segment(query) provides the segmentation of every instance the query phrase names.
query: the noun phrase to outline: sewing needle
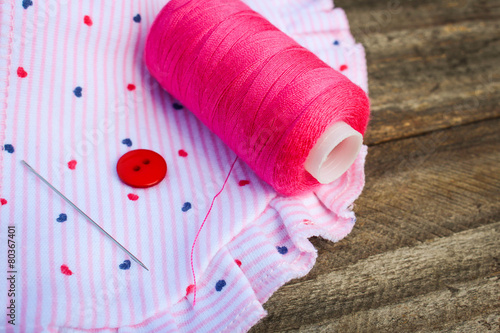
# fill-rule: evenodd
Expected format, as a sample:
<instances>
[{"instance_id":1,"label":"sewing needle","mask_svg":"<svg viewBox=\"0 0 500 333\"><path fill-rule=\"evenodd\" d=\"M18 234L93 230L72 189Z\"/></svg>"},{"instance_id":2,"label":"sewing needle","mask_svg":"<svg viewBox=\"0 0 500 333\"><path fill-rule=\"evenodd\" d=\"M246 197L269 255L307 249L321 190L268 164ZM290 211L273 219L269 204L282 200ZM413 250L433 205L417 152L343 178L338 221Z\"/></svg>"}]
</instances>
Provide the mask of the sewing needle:
<instances>
[{"instance_id":1,"label":"sewing needle","mask_svg":"<svg viewBox=\"0 0 500 333\"><path fill-rule=\"evenodd\" d=\"M76 210L84 217L96 227L110 239L125 252L136 262L145 269L148 271L150 270L137 258L108 233L100 226L87 215L72 202L59 191L44 178L31 167L26 161L22 160L21 162L41 180L48 186L53 190L60 196Z\"/></svg>"}]
</instances>

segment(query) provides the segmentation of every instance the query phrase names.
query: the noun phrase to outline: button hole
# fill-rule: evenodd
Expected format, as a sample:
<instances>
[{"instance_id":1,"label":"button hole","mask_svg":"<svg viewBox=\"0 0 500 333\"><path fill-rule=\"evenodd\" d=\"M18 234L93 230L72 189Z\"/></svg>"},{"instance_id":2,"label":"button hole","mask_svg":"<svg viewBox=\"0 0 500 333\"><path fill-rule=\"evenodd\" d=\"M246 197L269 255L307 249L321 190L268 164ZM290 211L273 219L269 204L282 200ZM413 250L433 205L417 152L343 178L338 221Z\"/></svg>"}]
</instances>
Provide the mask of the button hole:
<instances>
[{"instance_id":1,"label":"button hole","mask_svg":"<svg viewBox=\"0 0 500 333\"><path fill-rule=\"evenodd\" d=\"M133 169L133 171L139 171L140 170L140 166L134 166Z\"/></svg>"},{"instance_id":2,"label":"button hole","mask_svg":"<svg viewBox=\"0 0 500 333\"><path fill-rule=\"evenodd\" d=\"M150 161L149 159L145 159L143 162L143 164L147 165L151 162Z\"/></svg>"}]
</instances>

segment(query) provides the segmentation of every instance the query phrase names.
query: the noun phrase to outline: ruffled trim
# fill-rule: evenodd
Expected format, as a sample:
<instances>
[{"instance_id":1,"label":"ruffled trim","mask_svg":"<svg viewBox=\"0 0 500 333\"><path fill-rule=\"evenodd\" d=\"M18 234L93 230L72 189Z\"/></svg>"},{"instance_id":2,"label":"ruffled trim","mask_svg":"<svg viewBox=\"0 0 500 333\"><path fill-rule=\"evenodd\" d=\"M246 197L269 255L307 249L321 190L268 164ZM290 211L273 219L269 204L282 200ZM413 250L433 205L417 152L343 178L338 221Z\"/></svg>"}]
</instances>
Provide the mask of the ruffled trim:
<instances>
[{"instance_id":1,"label":"ruffled trim","mask_svg":"<svg viewBox=\"0 0 500 333\"><path fill-rule=\"evenodd\" d=\"M320 187L315 193L293 198L279 197L275 198L258 220L242 231L225 246L219 250L201 276L198 286L196 307L192 306L193 297L190 292L170 308L156 314L140 324L131 326L97 330L101 332L244 332L248 330L267 314L262 306L276 290L292 279L304 276L312 269L317 257L317 251L307 238L318 236L336 242L346 236L352 229L356 220L352 209L353 202L360 194L364 185L364 163L368 148L364 146L355 162L347 172L334 183ZM69 328L53 328L51 332L87 332L89 331ZM220 312L209 311L215 308Z\"/></svg>"}]
</instances>

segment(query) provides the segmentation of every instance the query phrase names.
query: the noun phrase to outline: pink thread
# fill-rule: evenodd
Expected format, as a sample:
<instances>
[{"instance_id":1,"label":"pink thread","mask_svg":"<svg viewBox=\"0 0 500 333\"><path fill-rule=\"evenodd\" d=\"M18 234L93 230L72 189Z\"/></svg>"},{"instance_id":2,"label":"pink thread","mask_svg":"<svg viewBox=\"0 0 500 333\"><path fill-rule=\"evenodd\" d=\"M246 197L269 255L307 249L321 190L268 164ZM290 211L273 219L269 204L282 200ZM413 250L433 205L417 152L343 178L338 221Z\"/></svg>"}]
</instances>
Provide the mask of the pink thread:
<instances>
[{"instance_id":1,"label":"pink thread","mask_svg":"<svg viewBox=\"0 0 500 333\"><path fill-rule=\"evenodd\" d=\"M162 10L151 27L145 49L145 61L150 71L160 84L215 133L264 180L282 194L291 195L310 190L320 184L304 169L304 163L313 146L324 131L333 123L343 121L362 134L366 131L369 115L369 101L364 91L339 72L331 68L312 53L301 46L239 0L172 0Z\"/></svg>"},{"instance_id":2,"label":"pink thread","mask_svg":"<svg viewBox=\"0 0 500 333\"><path fill-rule=\"evenodd\" d=\"M215 195L192 244L190 260L194 283L188 287L187 294L193 290L193 307L196 303L196 279L194 267L194 249L201 231L207 220L216 199L222 192L238 158L244 160L260 177L271 185L279 192L290 195L309 190L320 184L304 168L305 159L322 133L333 123L343 121L364 135L369 119L369 101L363 90L280 31L264 18L239 0L171 0L162 10L151 27L146 44L145 61L149 70L162 86L191 111L238 155L234 161L220 191ZM241 180L239 186L247 185L249 181Z\"/></svg>"},{"instance_id":3,"label":"pink thread","mask_svg":"<svg viewBox=\"0 0 500 333\"><path fill-rule=\"evenodd\" d=\"M218 193L213 197L211 204L205 217L195 237L191 250L191 256L190 256L192 275L193 273L193 283L192 287L193 295L193 307L195 306L196 302L196 280L194 268L193 254L195 245L201 231L211 211L214 204L215 200L222 192L227 182L236 162L238 159L238 157L236 157L232 164L230 169L222 186Z\"/></svg>"}]
</instances>

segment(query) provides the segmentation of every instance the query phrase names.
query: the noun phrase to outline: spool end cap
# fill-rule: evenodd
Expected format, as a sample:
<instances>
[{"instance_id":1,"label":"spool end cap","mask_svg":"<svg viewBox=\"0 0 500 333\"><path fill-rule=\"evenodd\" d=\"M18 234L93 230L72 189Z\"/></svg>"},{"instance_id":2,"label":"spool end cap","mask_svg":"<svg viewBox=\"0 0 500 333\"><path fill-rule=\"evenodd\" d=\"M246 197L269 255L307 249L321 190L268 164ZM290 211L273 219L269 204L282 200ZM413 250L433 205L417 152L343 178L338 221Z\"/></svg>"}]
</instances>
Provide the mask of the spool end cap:
<instances>
[{"instance_id":1,"label":"spool end cap","mask_svg":"<svg viewBox=\"0 0 500 333\"><path fill-rule=\"evenodd\" d=\"M336 122L328 128L320 137L310 152L304 165L305 169L320 183L325 184L331 183L345 173L353 163L358 155L361 148L363 139L362 135L345 122Z\"/></svg>"}]
</instances>

